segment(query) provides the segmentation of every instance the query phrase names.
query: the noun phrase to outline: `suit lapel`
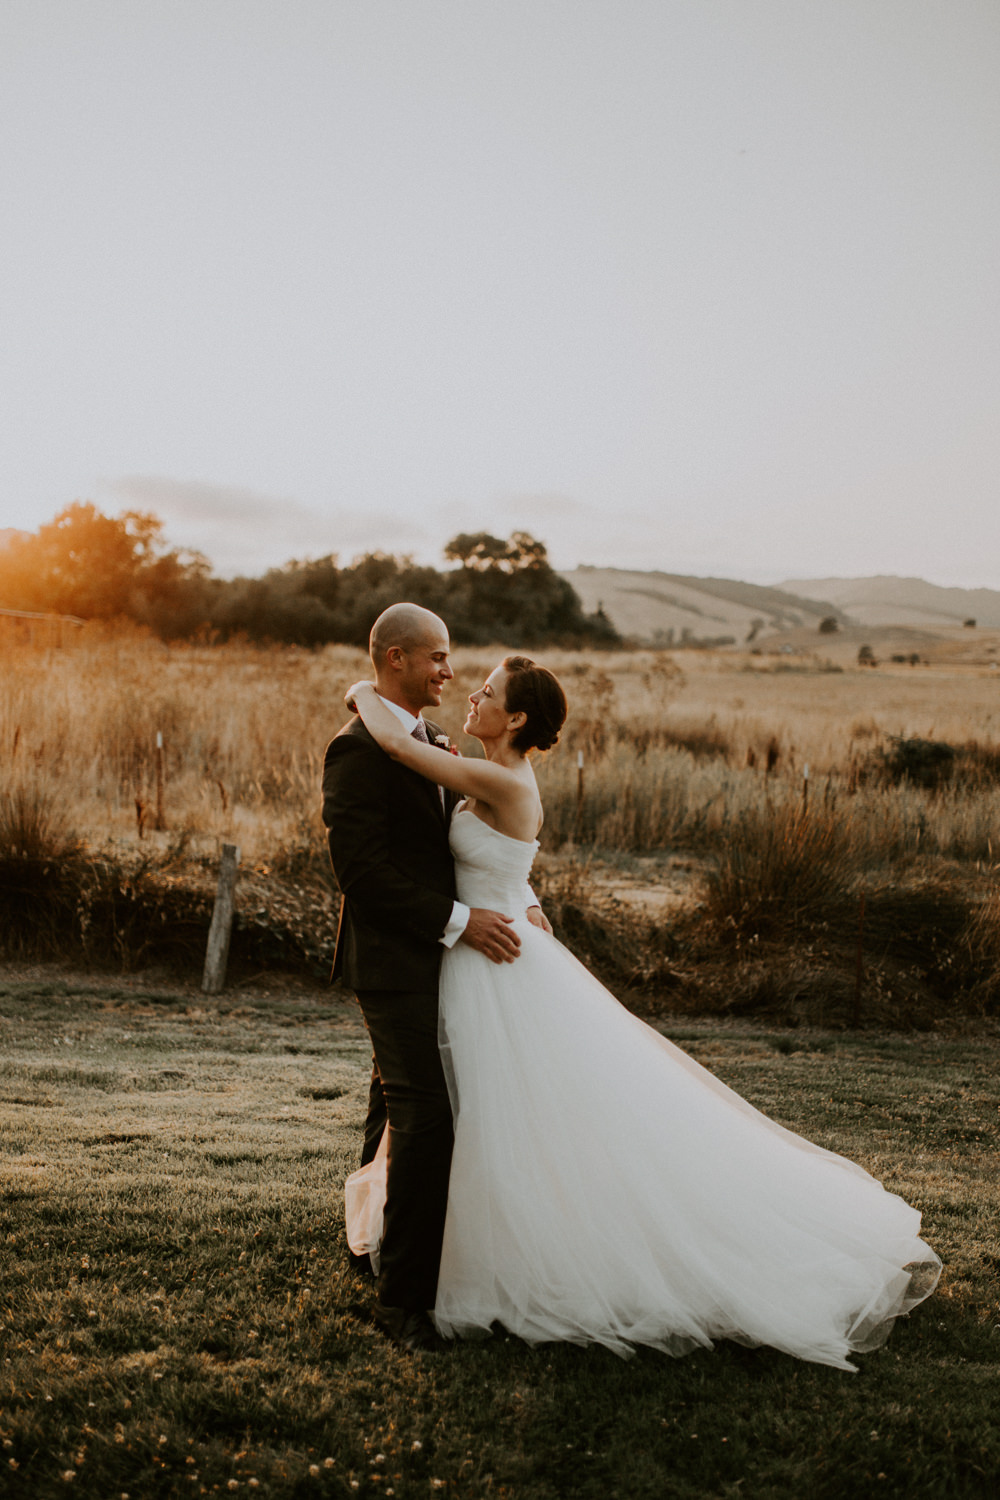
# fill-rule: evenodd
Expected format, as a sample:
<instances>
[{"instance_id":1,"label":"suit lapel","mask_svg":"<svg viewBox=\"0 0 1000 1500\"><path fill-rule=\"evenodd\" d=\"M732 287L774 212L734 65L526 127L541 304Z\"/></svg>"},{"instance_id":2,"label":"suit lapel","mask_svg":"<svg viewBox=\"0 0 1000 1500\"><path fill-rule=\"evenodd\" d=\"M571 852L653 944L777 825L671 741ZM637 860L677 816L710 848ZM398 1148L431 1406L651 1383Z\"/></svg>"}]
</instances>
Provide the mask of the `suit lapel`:
<instances>
[{"instance_id":1,"label":"suit lapel","mask_svg":"<svg viewBox=\"0 0 1000 1500\"><path fill-rule=\"evenodd\" d=\"M400 766L399 769L413 777L423 790L424 795L430 798L435 811L442 822L447 825L456 797L447 788L443 788L412 770ZM347 725L347 732L360 734L378 748L377 743L358 717ZM432 744L441 732L437 726L425 719L429 739ZM441 795L444 790L444 805Z\"/></svg>"},{"instance_id":2,"label":"suit lapel","mask_svg":"<svg viewBox=\"0 0 1000 1500\"><path fill-rule=\"evenodd\" d=\"M420 778L432 799L436 814L444 821L446 816L445 809L442 799L442 789L447 794L446 789L440 788L438 784L430 781L425 778Z\"/></svg>"},{"instance_id":3,"label":"suit lapel","mask_svg":"<svg viewBox=\"0 0 1000 1500\"><path fill-rule=\"evenodd\" d=\"M449 820L452 807L452 794L449 789L424 779L426 785L433 794L436 810L446 825ZM439 727L425 717L424 722L430 744L439 750L441 754L449 753L435 743L442 732Z\"/></svg>"}]
</instances>

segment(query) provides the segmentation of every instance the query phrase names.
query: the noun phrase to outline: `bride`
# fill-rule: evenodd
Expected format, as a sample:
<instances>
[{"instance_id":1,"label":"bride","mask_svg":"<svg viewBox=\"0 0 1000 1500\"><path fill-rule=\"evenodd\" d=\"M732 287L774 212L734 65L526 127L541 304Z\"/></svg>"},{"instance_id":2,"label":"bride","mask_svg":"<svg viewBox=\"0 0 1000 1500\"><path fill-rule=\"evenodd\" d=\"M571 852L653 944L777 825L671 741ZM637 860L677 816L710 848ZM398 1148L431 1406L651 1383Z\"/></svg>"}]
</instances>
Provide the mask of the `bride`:
<instances>
[{"instance_id":1,"label":"bride","mask_svg":"<svg viewBox=\"0 0 1000 1500\"><path fill-rule=\"evenodd\" d=\"M484 746L486 759L449 756L410 737L367 682L352 686L346 699L388 755L463 796L449 831L460 901L512 913L521 948L516 964L497 963L462 943L445 952L440 981L440 1046L454 1114L455 1141L434 1322L445 1337L484 1335L495 1322L527 1341L598 1343L624 1355L641 1343L676 1355L725 1337L851 1371L848 1355L878 1347L897 1318L931 1294L941 1270L939 1258L919 1239L920 1215L861 1168L772 1122L623 1006L551 935L527 921L528 879L544 814L529 756L554 744L566 714L566 698L553 674L524 657L511 656L472 695L465 730ZM377 1252L384 1190L384 1141L379 1157L347 1180L348 1238L354 1250Z\"/></svg>"}]
</instances>

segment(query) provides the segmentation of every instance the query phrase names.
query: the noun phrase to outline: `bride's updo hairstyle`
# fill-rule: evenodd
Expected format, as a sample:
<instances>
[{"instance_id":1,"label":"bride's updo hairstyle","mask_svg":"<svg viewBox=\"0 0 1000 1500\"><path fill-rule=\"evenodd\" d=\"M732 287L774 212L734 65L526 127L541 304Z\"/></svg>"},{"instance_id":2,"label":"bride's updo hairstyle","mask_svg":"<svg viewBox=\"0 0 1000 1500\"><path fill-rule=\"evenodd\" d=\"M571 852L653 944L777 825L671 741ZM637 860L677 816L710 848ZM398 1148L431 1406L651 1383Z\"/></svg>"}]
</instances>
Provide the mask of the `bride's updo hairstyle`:
<instances>
[{"instance_id":1,"label":"bride's updo hairstyle","mask_svg":"<svg viewBox=\"0 0 1000 1500\"><path fill-rule=\"evenodd\" d=\"M559 682L552 672L524 656L510 656L501 663L508 674L504 707L510 713L524 712L527 721L514 735L511 743L515 749L525 754L532 749L546 751L556 744L568 710L566 696Z\"/></svg>"}]
</instances>

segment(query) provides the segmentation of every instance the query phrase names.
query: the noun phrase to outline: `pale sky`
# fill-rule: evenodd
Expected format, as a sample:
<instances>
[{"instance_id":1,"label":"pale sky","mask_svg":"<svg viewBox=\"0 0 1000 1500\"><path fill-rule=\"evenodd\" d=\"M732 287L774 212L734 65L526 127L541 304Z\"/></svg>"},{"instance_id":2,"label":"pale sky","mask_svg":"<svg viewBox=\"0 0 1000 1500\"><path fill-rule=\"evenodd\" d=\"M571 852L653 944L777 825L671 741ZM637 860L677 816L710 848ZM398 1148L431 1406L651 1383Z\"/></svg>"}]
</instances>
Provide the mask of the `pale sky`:
<instances>
[{"instance_id":1,"label":"pale sky","mask_svg":"<svg viewBox=\"0 0 1000 1500\"><path fill-rule=\"evenodd\" d=\"M0 525L34 530L72 500L156 511L174 544L202 548L220 573L259 573L290 558L383 549L434 561L457 530L528 530L546 542L556 567L588 563L752 579L895 573L1000 589L1000 5L996 0L1 0L0 22Z\"/></svg>"}]
</instances>

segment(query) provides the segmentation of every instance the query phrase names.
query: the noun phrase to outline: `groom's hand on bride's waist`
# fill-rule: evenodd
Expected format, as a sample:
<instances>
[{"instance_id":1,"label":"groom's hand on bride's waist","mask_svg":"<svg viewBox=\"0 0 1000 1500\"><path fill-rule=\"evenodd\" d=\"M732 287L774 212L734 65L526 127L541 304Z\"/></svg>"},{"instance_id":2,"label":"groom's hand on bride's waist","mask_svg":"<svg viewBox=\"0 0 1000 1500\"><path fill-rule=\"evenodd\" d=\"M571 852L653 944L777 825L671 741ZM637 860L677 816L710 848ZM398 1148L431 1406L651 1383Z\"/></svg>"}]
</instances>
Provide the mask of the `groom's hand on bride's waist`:
<instances>
[{"instance_id":1,"label":"groom's hand on bride's waist","mask_svg":"<svg viewBox=\"0 0 1000 1500\"><path fill-rule=\"evenodd\" d=\"M513 918L498 912L481 908L471 908L468 922L459 940L481 952L495 963L512 962L519 956L520 940L512 926Z\"/></svg>"}]
</instances>

